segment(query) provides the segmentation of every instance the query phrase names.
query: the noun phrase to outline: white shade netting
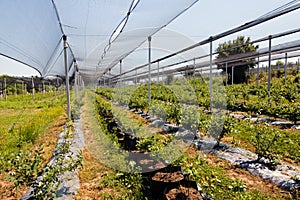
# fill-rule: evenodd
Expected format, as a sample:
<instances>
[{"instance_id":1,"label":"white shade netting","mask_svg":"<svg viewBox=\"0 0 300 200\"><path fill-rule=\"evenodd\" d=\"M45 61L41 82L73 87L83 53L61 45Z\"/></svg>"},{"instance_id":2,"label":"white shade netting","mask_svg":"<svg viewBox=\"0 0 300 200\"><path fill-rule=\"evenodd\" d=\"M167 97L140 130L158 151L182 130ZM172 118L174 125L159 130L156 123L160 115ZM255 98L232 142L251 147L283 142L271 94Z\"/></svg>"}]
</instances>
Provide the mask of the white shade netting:
<instances>
[{"instance_id":1,"label":"white shade netting","mask_svg":"<svg viewBox=\"0 0 300 200\"><path fill-rule=\"evenodd\" d=\"M1 13L0 54L21 62L37 70L43 77L48 76L65 76L63 45L62 36L67 35L68 51L68 65L71 75L74 70L72 68L74 59L77 63L79 72L84 79L96 80L98 78L140 46L151 36L169 23L175 18L194 4L198 0L167 0L163 1L155 0L112 0L108 1L102 0L49 0L45 1L35 0L11 0L11 1L0 1Z\"/></svg>"}]
</instances>

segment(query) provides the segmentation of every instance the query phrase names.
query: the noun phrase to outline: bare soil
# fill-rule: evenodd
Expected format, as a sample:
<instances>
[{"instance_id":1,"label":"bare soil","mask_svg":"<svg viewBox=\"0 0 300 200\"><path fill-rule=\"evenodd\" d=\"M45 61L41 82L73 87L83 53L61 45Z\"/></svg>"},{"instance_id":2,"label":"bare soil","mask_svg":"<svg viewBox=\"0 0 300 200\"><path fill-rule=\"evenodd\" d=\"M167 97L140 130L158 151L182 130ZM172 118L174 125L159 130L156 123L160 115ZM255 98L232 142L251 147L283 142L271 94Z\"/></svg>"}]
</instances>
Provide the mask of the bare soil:
<instances>
[{"instance_id":1,"label":"bare soil","mask_svg":"<svg viewBox=\"0 0 300 200\"><path fill-rule=\"evenodd\" d=\"M211 165L214 166L218 166L224 169L224 172L231 178L236 179L240 179L243 183L247 185L248 190L251 191L257 190L275 199L292 199L289 193L290 192L285 191L270 183L256 176L252 175L245 169L243 169L237 168L226 161L216 157L215 155L209 154L208 154L206 158L207 162Z\"/></svg>"},{"instance_id":2,"label":"bare soil","mask_svg":"<svg viewBox=\"0 0 300 200\"><path fill-rule=\"evenodd\" d=\"M198 200L202 199L202 198L200 194L195 188L189 187L180 186L177 188L175 188L168 191L165 195L166 199L169 200Z\"/></svg>"},{"instance_id":3,"label":"bare soil","mask_svg":"<svg viewBox=\"0 0 300 200\"><path fill-rule=\"evenodd\" d=\"M156 181L167 182L177 182L183 180L184 177L182 173L180 172L174 172L170 173L166 172L157 172L152 178L152 180Z\"/></svg>"},{"instance_id":4,"label":"bare soil","mask_svg":"<svg viewBox=\"0 0 300 200\"><path fill-rule=\"evenodd\" d=\"M43 145L44 151L43 157L44 157L46 163L49 161L53 154L53 151L55 147L57 139L58 139L58 135L63 129L63 127L66 121L66 117L62 114L58 119L51 123L49 126L50 127L46 133L38 138L33 146L33 148L36 146ZM27 186L22 186L21 185L19 189L14 188L14 183L11 181L7 180L7 179L9 175L8 173L4 173L0 174L0 199L11 200L15 199L19 199L28 191L29 187Z\"/></svg>"}]
</instances>

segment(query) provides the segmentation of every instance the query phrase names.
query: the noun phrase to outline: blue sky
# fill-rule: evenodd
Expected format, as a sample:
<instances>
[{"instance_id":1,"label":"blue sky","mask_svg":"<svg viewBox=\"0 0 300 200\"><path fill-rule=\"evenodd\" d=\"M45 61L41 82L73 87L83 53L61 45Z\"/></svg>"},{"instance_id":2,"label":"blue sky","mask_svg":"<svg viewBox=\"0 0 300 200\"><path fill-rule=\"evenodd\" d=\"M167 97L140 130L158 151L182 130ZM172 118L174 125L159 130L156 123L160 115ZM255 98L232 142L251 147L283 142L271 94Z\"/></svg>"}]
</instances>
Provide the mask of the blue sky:
<instances>
[{"instance_id":1,"label":"blue sky","mask_svg":"<svg viewBox=\"0 0 300 200\"><path fill-rule=\"evenodd\" d=\"M200 0L191 8L168 25L167 28L180 33L188 37L197 42L207 38L212 35L214 35L238 26L257 18L270 11L291 1L283 0L231 0L227 1L221 0ZM300 20L300 8L299 10L262 24L242 32L229 36L214 42L214 47L215 49L218 43L234 39L238 35L243 35L251 37L252 40L272 34L278 33L297 28L299 28ZM10 62L8 59L0 57L0 74L5 74L19 76L24 76L39 75L37 71L14 61ZM288 37L272 41L273 44L279 44L288 41L299 39L300 33ZM259 47L266 47L267 43L262 43Z\"/></svg>"}]
</instances>

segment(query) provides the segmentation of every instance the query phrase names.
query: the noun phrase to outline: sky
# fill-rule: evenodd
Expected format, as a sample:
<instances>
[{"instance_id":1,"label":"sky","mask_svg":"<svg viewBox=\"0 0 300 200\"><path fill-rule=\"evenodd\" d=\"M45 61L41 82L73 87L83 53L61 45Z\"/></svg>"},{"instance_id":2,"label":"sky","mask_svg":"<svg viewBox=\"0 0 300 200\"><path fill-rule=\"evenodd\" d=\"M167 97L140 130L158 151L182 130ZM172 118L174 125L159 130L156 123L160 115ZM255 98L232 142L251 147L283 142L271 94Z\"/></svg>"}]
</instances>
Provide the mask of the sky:
<instances>
[{"instance_id":1,"label":"sky","mask_svg":"<svg viewBox=\"0 0 300 200\"><path fill-rule=\"evenodd\" d=\"M285 0L226 0L200 0L188 10L173 21L166 28L179 33L187 37L196 42L202 41L210 36L215 35L227 30L234 28L259 17L291 1ZM253 40L273 34L295 29L300 27L300 9L291 13L241 32L221 39L213 43L213 48L215 49L218 43L234 39L239 35L249 36ZM6 74L14 76L40 76L37 71L27 66L21 64L15 61L9 61L9 59L0 56L0 74ZM271 44L279 44L285 42L299 39L300 34L298 33L288 37L274 40ZM268 43L261 43L259 47L266 47ZM208 45L203 47L204 51L208 51Z\"/></svg>"}]
</instances>

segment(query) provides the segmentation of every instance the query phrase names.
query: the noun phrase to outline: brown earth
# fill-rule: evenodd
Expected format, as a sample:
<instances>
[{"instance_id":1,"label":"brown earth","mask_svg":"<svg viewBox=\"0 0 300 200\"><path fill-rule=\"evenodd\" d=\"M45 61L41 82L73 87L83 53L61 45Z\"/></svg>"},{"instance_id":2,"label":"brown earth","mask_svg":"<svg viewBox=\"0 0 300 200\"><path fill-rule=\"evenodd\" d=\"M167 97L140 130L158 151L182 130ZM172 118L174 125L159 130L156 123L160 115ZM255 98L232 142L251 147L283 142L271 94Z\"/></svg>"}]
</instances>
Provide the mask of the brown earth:
<instances>
[{"instance_id":1,"label":"brown earth","mask_svg":"<svg viewBox=\"0 0 300 200\"><path fill-rule=\"evenodd\" d=\"M56 142L58 138L58 134L63 130L63 127L66 121L66 117L64 115L60 115L58 119L51 123L49 126L50 127L45 134L39 137L33 145L32 149L33 148L40 145L43 145L44 152L43 156L45 160L44 164L45 163L48 162L51 157L52 157L54 148L55 148ZM0 199L10 200L15 199L19 199L28 191L29 187L27 186L22 186L18 189L15 188L13 182L8 180L7 179L9 175L8 173L3 173L1 174L0 175Z\"/></svg>"},{"instance_id":2,"label":"brown earth","mask_svg":"<svg viewBox=\"0 0 300 200\"><path fill-rule=\"evenodd\" d=\"M189 188L182 186L177 187L179 188L175 188L168 191L165 195L166 199L169 200L198 200L202 199L202 198L199 192L194 188Z\"/></svg>"},{"instance_id":3,"label":"brown earth","mask_svg":"<svg viewBox=\"0 0 300 200\"><path fill-rule=\"evenodd\" d=\"M262 192L264 194L268 194L266 195L270 196L275 199L292 199L292 198L289 193L290 192L285 191L270 183L256 176L250 174L250 172L245 169L237 168L226 161L219 158L214 155L210 154L208 154L206 158L207 162L211 165L214 166L218 166L222 168L228 177L235 179L240 179L243 183L247 185L248 190L251 191L257 190Z\"/></svg>"}]
</instances>

